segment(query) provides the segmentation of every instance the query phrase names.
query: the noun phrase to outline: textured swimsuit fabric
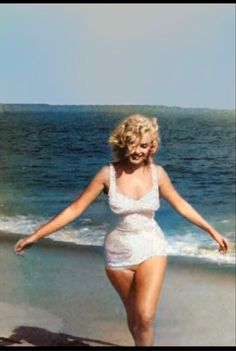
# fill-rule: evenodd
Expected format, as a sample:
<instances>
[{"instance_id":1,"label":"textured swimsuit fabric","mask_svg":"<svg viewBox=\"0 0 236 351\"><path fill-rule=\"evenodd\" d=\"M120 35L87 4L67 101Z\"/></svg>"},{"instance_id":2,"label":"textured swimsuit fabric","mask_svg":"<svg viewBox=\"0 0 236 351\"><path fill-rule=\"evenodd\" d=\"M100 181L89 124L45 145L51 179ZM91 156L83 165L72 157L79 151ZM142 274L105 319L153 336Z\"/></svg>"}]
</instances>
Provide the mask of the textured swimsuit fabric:
<instances>
[{"instance_id":1,"label":"textured swimsuit fabric","mask_svg":"<svg viewBox=\"0 0 236 351\"><path fill-rule=\"evenodd\" d=\"M107 267L123 267L137 264L153 256L167 256L167 243L165 239L164 234L154 218L155 212L159 209L160 205L158 185L156 168L154 164L151 164L151 169L153 185L151 190L138 200L136 200L117 191L116 182L116 175L114 166L110 163L110 186L108 196L108 200L110 208L118 217L118 221L116 227L106 235L104 242L105 263Z\"/></svg>"}]
</instances>

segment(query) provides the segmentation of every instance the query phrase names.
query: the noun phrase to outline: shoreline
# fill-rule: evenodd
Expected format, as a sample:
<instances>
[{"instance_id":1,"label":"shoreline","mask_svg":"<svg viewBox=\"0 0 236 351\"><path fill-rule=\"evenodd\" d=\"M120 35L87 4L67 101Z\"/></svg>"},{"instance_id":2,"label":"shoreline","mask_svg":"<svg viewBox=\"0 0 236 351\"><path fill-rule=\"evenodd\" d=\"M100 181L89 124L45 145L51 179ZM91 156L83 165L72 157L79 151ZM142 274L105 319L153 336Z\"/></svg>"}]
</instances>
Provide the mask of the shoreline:
<instances>
[{"instance_id":1,"label":"shoreline","mask_svg":"<svg viewBox=\"0 0 236 351\"><path fill-rule=\"evenodd\" d=\"M236 267L236 261L235 264L224 262L217 262L206 257L191 256L183 255L168 255L168 261L171 263L178 262L178 264L185 264L189 262L197 264L204 265L215 266L219 268L225 268L231 270L235 273ZM45 237L39 242L33 246L41 245L45 247L55 247L68 249L75 250L80 250L84 251L88 250L99 254L103 257L103 247L97 245L79 244L67 241L63 241L55 240L49 237ZM3 240L7 242L11 242L14 248L14 244L23 237L21 234L15 233L8 233L4 231L0 230L0 241ZM26 250L27 255L28 250Z\"/></svg>"}]
</instances>

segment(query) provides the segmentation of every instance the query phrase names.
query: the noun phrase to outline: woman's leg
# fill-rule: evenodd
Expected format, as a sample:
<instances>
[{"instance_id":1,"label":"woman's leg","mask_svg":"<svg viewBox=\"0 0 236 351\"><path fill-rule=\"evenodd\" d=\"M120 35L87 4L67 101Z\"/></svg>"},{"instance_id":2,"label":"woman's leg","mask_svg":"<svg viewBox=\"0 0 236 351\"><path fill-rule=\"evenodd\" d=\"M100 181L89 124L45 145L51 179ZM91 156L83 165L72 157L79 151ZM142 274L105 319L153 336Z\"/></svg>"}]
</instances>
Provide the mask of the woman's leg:
<instances>
[{"instance_id":1,"label":"woman's leg","mask_svg":"<svg viewBox=\"0 0 236 351\"><path fill-rule=\"evenodd\" d=\"M135 306L133 306L135 314L134 319L135 317L134 337L136 346L152 346L154 342L153 327L153 323L163 281L166 269L167 259L165 256L156 256L148 259L139 265L135 273Z\"/></svg>"},{"instance_id":2,"label":"woman's leg","mask_svg":"<svg viewBox=\"0 0 236 351\"><path fill-rule=\"evenodd\" d=\"M134 296L134 271L129 269L115 270L106 268L106 273L111 283L120 296L123 303L125 307L127 315L127 321L129 328L130 331L134 339L134 314L133 310Z\"/></svg>"}]
</instances>

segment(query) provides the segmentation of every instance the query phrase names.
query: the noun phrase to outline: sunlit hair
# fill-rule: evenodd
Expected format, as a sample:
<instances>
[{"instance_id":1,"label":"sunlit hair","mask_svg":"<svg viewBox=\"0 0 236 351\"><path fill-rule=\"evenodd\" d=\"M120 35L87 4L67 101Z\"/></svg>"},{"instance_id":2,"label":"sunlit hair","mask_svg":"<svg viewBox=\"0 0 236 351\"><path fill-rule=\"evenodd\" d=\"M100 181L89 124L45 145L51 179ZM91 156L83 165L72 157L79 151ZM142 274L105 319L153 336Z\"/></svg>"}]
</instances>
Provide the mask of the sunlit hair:
<instances>
[{"instance_id":1,"label":"sunlit hair","mask_svg":"<svg viewBox=\"0 0 236 351\"><path fill-rule=\"evenodd\" d=\"M112 148L112 150L117 160L123 160L126 156L127 145L131 144L142 137L146 132L150 132L152 137L150 152L151 157L157 150L160 143L159 127L157 123L157 118L149 118L143 115L139 114L134 114L129 116L119 123L119 124L111 133L109 137L108 141Z\"/></svg>"}]
</instances>

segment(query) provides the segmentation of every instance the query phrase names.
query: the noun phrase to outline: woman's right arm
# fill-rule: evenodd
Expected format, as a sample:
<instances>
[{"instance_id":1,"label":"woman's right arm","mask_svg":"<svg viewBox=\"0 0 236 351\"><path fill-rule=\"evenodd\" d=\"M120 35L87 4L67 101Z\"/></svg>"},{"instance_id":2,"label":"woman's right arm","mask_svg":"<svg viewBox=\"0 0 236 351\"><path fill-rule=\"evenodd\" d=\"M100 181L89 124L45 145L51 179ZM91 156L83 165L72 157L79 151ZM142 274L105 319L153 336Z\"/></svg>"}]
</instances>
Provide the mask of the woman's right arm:
<instances>
[{"instance_id":1,"label":"woman's right arm","mask_svg":"<svg viewBox=\"0 0 236 351\"><path fill-rule=\"evenodd\" d=\"M86 209L108 185L109 171L108 166L105 166L98 172L87 187L81 194L78 198L73 201L69 206L46 223L41 226L35 231L31 235L19 240L15 246L16 253L20 253L26 248L30 246L34 243L38 241L42 238L51 234L59 230L67 225L73 221L85 211Z\"/></svg>"}]
</instances>

